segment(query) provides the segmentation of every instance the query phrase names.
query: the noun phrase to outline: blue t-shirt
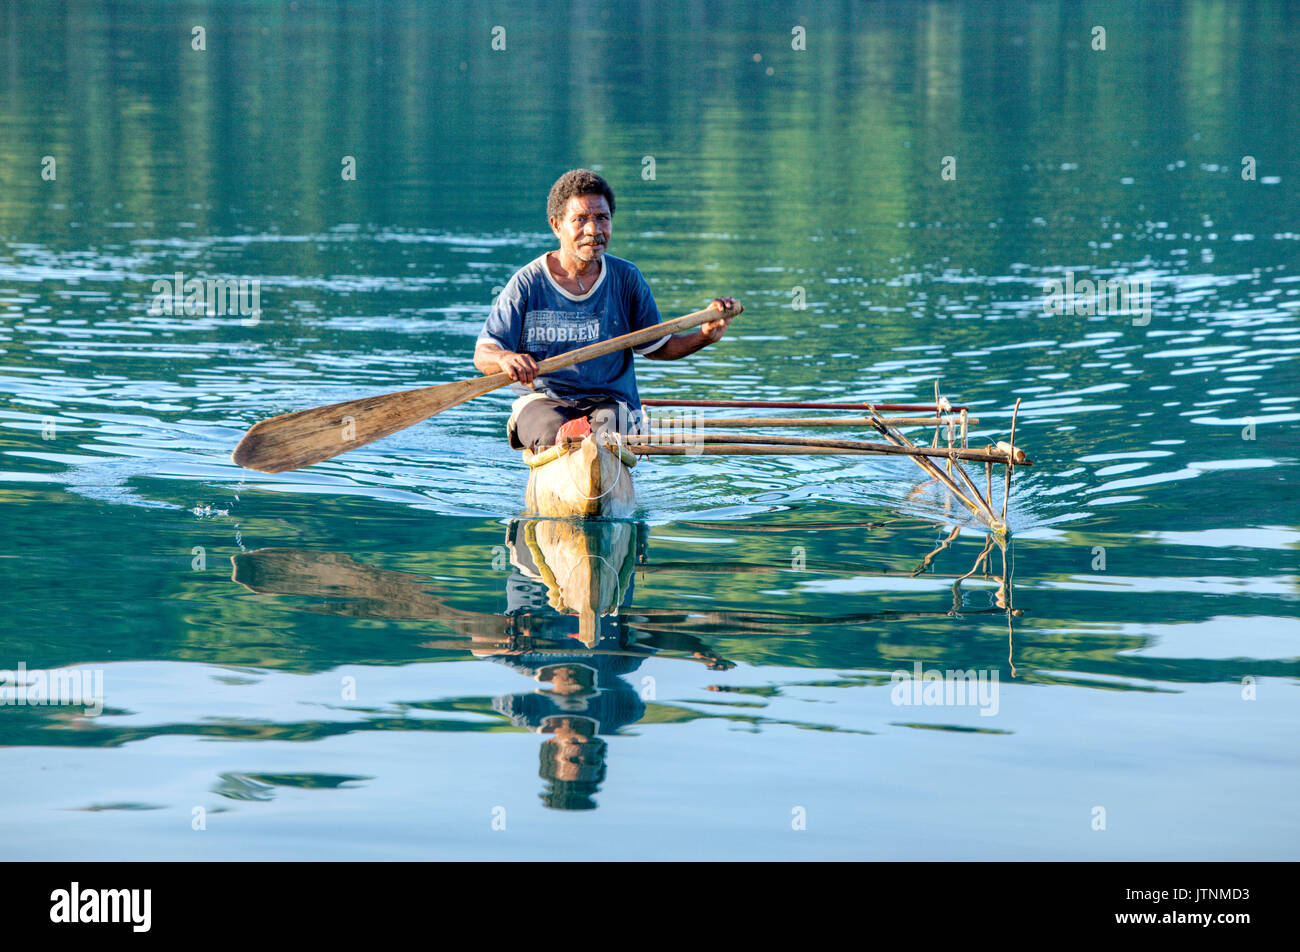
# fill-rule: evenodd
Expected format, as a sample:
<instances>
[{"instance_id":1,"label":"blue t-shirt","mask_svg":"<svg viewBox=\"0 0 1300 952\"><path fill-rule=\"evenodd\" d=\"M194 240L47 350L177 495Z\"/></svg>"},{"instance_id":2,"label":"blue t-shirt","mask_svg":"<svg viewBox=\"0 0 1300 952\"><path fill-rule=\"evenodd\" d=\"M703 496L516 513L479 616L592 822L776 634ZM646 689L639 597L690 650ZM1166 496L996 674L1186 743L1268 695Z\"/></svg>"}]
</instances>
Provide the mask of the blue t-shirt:
<instances>
[{"instance_id":1,"label":"blue t-shirt","mask_svg":"<svg viewBox=\"0 0 1300 952\"><path fill-rule=\"evenodd\" d=\"M634 264L606 253L598 278L586 294L575 295L562 288L550 274L544 254L515 273L495 302L478 339L492 341L506 350L528 354L538 361L661 323L661 316L647 283ZM537 377L535 391L563 399L599 398L625 402L633 412L640 409L631 351L624 350ZM637 353L648 354L667 342L667 336L636 349ZM520 395L534 392L516 383L511 389Z\"/></svg>"}]
</instances>

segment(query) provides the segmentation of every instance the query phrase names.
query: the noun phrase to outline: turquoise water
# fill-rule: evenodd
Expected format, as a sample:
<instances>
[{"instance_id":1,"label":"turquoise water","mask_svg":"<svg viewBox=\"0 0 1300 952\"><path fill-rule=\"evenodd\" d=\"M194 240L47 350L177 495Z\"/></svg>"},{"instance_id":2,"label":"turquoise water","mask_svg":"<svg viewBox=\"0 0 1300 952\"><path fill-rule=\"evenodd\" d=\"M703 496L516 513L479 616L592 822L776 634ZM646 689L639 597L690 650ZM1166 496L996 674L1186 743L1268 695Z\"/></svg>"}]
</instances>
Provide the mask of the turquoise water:
<instances>
[{"instance_id":1,"label":"turquoise water","mask_svg":"<svg viewBox=\"0 0 1300 952\"><path fill-rule=\"evenodd\" d=\"M0 669L101 673L102 705L0 705L3 840L10 858L1297 858L1300 507L1296 501L1300 262L1296 13L1284 4L931 4L810 8L796 21L778 3L474 13L416 3L190 5L12 2L0 20L0 566L8 586ZM326 463L276 477L237 468L228 454L250 424L279 412L473 376L469 353L497 287L553 243L543 220L546 189L576 164L601 170L619 197L611 252L638 263L667 317L731 294L747 306L722 343L682 362L638 362L643 396L929 402L935 383L979 418L974 438L1006 439L1017 397L1016 438L1036 464L1016 476L1004 546L904 460L848 457L657 458L637 466L639 519L554 539L522 518L525 469L501 439L510 397L493 393ZM150 313L156 279L257 279L261 317ZM1043 288L1065 278L1150 281L1150 313L1046 314ZM906 704L891 675L965 669L998 681L986 704ZM576 642L572 564L594 564L617 611Z\"/></svg>"}]
</instances>

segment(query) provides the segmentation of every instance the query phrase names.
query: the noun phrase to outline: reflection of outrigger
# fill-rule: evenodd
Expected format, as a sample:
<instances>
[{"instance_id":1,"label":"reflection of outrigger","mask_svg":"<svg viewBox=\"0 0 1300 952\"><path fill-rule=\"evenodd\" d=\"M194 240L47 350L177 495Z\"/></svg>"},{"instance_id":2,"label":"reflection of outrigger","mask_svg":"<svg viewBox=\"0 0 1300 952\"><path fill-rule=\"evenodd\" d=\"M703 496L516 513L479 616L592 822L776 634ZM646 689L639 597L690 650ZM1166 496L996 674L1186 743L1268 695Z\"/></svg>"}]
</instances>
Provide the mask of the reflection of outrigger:
<instances>
[{"instance_id":1,"label":"reflection of outrigger","mask_svg":"<svg viewBox=\"0 0 1300 952\"><path fill-rule=\"evenodd\" d=\"M804 560L799 568L812 572L846 571L858 575L887 576L905 578L919 577L952 579L953 606L945 611L888 611L828 616L771 612L739 611L685 612L654 612L644 615L663 624L698 619L703 627L729 632L779 626L788 631L791 625L844 624L891 620L906 620L944 616L998 614L1021 617L1024 610L1012 607L1011 541L989 535L970 570L961 574L932 572L930 567L935 558L960 536L961 527L955 528L910 571L868 571L859 563L841 563ZM788 572L789 564L709 561L704 562L665 562L636 566L641 574L681 572L742 574ZM750 531L765 532L796 531L804 534L827 529L856 529L905 524L932 525L929 520L891 520L886 523L787 527L765 525L728 528L731 532ZM992 605L986 608L965 608L961 583L969 579L996 582ZM996 575L992 567L992 554L996 545L1002 555L1002 572Z\"/></svg>"},{"instance_id":2,"label":"reflection of outrigger","mask_svg":"<svg viewBox=\"0 0 1300 952\"><path fill-rule=\"evenodd\" d=\"M828 616L766 611L631 608L637 574L789 571L788 566L745 563L645 563L645 527L631 522L544 520L512 521L505 539L513 571L507 583L507 611L503 614L469 611L448 605L431 577L367 566L346 554L298 549L262 549L233 556L233 579L257 593L308 596L318 601L297 607L308 612L380 619L435 621L452 628L459 638L425 641L420 646L437 650L467 650L478 658L507 666L540 684L536 691L497 696L492 708L518 726L547 735L540 753L542 776L551 784L542 798L553 807L588 810L605 772L606 736L645 716L645 697L626 680L648 658L696 661L715 671L734 668L703 639L740 635L799 636L815 626L840 626L959 615L1006 614L1009 622L1022 612L1011 607L1009 543L998 540L1003 556L1002 575L992 575L991 559L995 538L991 535L971 570L952 577L953 606L945 611L886 611ZM990 608L965 608L961 583L977 575L998 585ZM933 560L957 538L956 528L911 571L888 575L941 577L931 569ZM842 569L865 575L862 564L806 563L810 571Z\"/></svg>"},{"instance_id":3,"label":"reflection of outrigger","mask_svg":"<svg viewBox=\"0 0 1300 952\"><path fill-rule=\"evenodd\" d=\"M437 583L428 576L370 567L344 553L268 548L233 556L234 580L257 593L325 598L326 603L300 606L303 611L356 617L440 621L466 640L434 640L423 644L434 649L516 652L571 651L565 643L576 638L588 653L642 653L648 648L658 657L684 657L717 668L733 667L693 635L764 633L800 633L813 626L857 624L962 615L1006 614L1008 622L1024 613L1012 604L1011 544L990 536L971 569L961 574L935 573L931 562L955 540L960 530L954 529L910 571L869 572L859 563L805 562L806 571L849 571L856 575L877 574L901 577L951 578L953 607L939 611L888 611L827 615L741 610L631 608L635 574L775 573L789 571L789 565L721 562L645 562L644 526L617 521L515 520L507 530L507 545L515 571L507 584L508 609L506 615L457 609L432 590ZM961 584L970 578L996 582L992 605L984 608L965 607ZM618 648L597 647L597 639L606 628L626 633ZM784 526L732 527L728 531L783 532ZM991 565L995 543L1003 555L1000 574ZM802 526L799 533L846 526Z\"/></svg>"}]
</instances>

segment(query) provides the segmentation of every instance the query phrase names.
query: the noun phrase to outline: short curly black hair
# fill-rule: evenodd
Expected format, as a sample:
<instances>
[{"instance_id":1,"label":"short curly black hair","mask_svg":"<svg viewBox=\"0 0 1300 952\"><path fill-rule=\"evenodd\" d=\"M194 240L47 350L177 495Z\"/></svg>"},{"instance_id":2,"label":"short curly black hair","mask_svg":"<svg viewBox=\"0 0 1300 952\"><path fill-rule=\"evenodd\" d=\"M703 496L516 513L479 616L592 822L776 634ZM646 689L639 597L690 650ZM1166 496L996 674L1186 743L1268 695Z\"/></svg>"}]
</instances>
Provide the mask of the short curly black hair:
<instances>
[{"instance_id":1,"label":"short curly black hair","mask_svg":"<svg viewBox=\"0 0 1300 952\"><path fill-rule=\"evenodd\" d=\"M563 174L553 185L548 196L547 209L548 220L552 218L561 219L570 198L577 195L598 194L606 197L612 217L615 209L615 199L613 191L607 181L597 174L587 169L573 169Z\"/></svg>"}]
</instances>

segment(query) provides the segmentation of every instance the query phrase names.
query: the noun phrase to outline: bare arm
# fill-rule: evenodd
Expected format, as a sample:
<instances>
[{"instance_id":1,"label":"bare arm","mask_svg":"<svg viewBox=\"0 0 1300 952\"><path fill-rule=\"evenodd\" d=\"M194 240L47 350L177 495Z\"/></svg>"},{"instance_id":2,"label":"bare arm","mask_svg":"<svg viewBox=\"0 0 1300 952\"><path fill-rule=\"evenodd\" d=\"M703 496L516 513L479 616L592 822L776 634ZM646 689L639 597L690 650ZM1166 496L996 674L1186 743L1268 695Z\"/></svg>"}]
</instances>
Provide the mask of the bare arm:
<instances>
[{"instance_id":1,"label":"bare arm","mask_svg":"<svg viewBox=\"0 0 1300 952\"><path fill-rule=\"evenodd\" d=\"M645 356L657 360L675 360L689 355L721 339L735 314L702 324L698 329L669 337L665 343ZM720 312L733 309L738 314L744 309L732 298L716 298L711 303L711 307Z\"/></svg>"}]
</instances>

